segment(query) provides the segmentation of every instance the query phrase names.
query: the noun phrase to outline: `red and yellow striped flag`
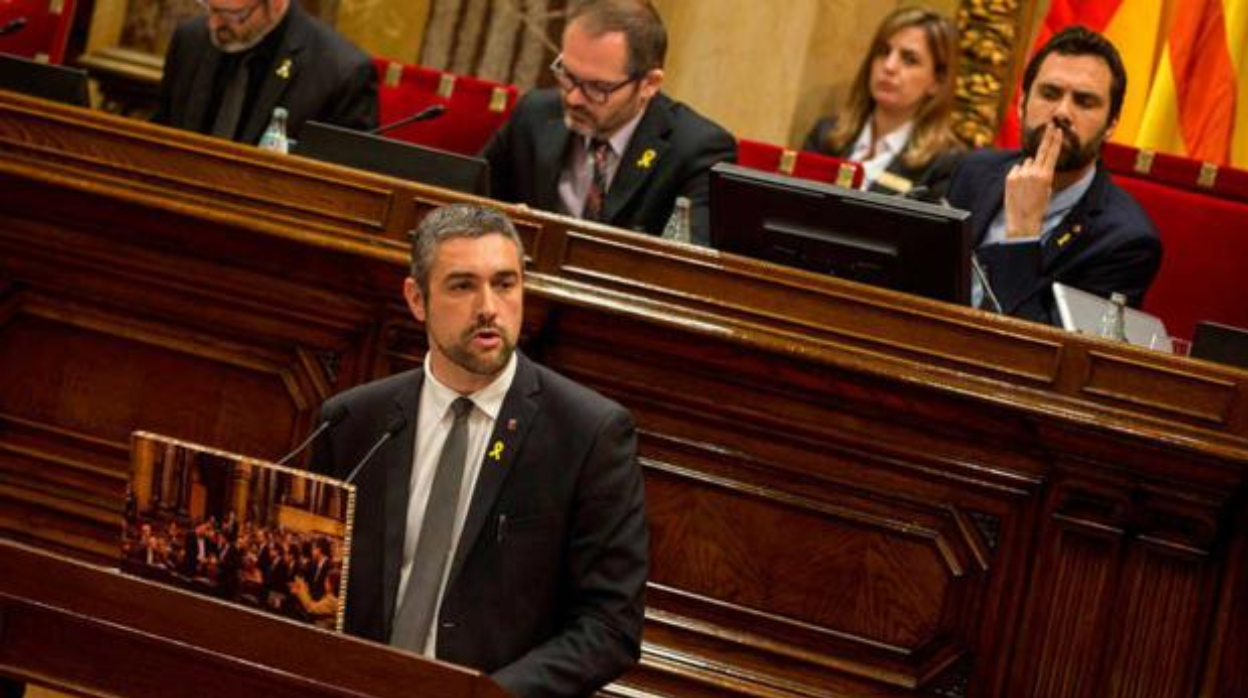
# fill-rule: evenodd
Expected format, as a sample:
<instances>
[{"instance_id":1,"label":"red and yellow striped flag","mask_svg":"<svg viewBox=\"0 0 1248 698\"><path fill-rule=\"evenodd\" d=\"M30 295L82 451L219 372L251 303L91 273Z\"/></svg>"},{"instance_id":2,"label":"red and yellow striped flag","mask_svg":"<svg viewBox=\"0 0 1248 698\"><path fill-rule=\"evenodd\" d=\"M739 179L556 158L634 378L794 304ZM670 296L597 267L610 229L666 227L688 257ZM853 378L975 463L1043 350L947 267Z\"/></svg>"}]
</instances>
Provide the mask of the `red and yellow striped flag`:
<instances>
[{"instance_id":1,"label":"red and yellow striped flag","mask_svg":"<svg viewBox=\"0 0 1248 698\"><path fill-rule=\"evenodd\" d=\"M1170 27L1164 51L1155 73L1139 133L1134 142L1137 146L1186 156L1220 165L1230 164L1241 168L1248 167L1248 110L1248 67L1245 63L1245 30L1248 23L1248 3L1244 0L1186 0L1179 4Z\"/></svg>"},{"instance_id":2,"label":"red and yellow striped flag","mask_svg":"<svg viewBox=\"0 0 1248 698\"><path fill-rule=\"evenodd\" d=\"M1033 52L1064 26L1079 23L1106 35L1121 52L1129 79L1126 99L1113 141L1240 168L1248 167L1248 0L1054 0L1033 45ZM999 139L1002 144L1017 144L1018 125L1016 107L1008 114Z\"/></svg>"}]
</instances>

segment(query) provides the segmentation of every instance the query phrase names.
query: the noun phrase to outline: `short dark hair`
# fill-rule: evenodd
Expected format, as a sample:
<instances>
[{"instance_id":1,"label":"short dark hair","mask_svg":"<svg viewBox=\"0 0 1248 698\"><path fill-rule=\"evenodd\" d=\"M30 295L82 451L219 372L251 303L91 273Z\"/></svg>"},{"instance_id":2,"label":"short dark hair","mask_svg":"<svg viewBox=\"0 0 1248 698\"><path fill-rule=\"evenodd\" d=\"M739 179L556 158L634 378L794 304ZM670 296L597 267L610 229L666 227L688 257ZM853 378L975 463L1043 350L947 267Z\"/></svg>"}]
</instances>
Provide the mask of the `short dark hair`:
<instances>
[{"instance_id":1,"label":"short dark hair","mask_svg":"<svg viewBox=\"0 0 1248 698\"><path fill-rule=\"evenodd\" d=\"M1124 101L1127 84L1127 76L1124 64L1118 51L1110 41L1102 35L1081 25L1073 25L1062 30L1053 36L1034 54L1026 67L1023 78L1023 100L1025 104L1033 83L1043 62L1050 54L1055 53L1065 56L1079 56L1090 55L1099 57L1106 62L1111 74L1109 124L1117 121Z\"/></svg>"},{"instance_id":2,"label":"short dark hair","mask_svg":"<svg viewBox=\"0 0 1248 698\"><path fill-rule=\"evenodd\" d=\"M640 77L655 69L661 69L664 65L668 43L666 30L656 8L647 0L584 0L571 10L567 20L567 26L580 21L584 30L594 37L613 32L621 32L626 36L628 51L628 71L631 76Z\"/></svg>"},{"instance_id":3,"label":"short dark hair","mask_svg":"<svg viewBox=\"0 0 1248 698\"><path fill-rule=\"evenodd\" d=\"M429 276L439 245L446 240L456 238L477 238L492 234L499 234L515 243L520 259L524 258L523 243L509 218L501 211L493 207L475 204L454 204L438 208L427 214L415 230L410 233L412 245L410 274L416 281L423 295L427 297L429 292Z\"/></svg>"}]
</instances>

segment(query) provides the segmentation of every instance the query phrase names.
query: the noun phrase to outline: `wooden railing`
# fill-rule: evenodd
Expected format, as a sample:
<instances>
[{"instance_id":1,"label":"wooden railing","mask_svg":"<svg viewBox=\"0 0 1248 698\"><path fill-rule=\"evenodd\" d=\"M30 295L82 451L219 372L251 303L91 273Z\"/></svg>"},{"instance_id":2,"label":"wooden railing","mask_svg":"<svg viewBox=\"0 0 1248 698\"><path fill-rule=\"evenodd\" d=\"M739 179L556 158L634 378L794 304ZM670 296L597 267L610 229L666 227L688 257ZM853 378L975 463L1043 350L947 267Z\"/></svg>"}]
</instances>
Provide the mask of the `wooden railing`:
<instances>
[{"instance_id":1,"label":"wooden railing","mask_svg":"<svg viewBox=\"0 0 1248 698\"><path fill-rule=\"evenodd\" d=\"M77 694L144 697L193 698L220 696L253 696L302 698L351 696L502 698L507 695L487 678L467 670L232 605L0 539L0 557L6 564L0 587L0 672Z\"/></svg>"}]
</instances>

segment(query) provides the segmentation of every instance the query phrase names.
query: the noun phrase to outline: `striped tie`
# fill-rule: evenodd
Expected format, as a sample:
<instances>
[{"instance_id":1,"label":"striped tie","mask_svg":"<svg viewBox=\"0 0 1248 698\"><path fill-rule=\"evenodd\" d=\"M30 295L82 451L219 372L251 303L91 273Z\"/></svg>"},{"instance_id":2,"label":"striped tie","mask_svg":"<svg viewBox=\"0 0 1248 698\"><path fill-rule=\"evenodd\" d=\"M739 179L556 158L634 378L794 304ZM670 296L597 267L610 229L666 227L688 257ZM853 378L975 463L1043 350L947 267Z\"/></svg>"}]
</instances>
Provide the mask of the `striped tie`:
<instances>
[{"instance_id":1,"label":"striped tie","mask_svg":"<svg viewBox=\"0 0 1248 698\"><path fill-rule=\"evenodd\" d=\"M594 221L602 221L603 205L607 191L608 163L608 156L610 152L610 145L608 141L597 139L593 139L590 144L589 148L592 164L592 168L590 186L586 197L583 215L584 219Z\"/></svg>"}]
</instances>

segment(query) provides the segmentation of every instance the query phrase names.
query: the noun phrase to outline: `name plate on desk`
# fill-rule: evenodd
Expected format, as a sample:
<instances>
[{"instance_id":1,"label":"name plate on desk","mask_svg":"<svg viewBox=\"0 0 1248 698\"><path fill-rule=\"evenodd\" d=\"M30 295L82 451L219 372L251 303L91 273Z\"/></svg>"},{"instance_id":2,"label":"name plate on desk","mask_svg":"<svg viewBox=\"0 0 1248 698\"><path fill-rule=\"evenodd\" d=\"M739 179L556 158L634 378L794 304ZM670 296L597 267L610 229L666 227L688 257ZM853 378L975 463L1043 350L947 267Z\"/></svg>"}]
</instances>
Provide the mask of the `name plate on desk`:
<instances>
[{"instance_id":1,"label":"name plate on desk","mask_svg":"<svg viewBox=\"0 0 1248 698\"><path fill-rule=\"evenodd\" d=\"M135 432L131 438L131 477L127 495L121 547L121 570L223 600L342 632L355 503L355 486L314 474L149 433Z\"/></svg>"}]
</instances>

